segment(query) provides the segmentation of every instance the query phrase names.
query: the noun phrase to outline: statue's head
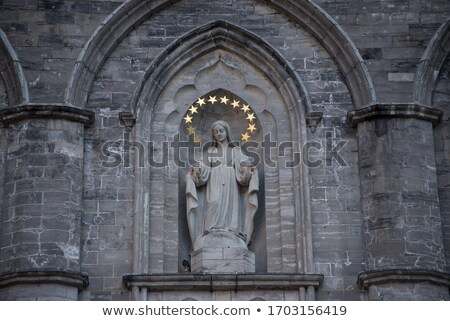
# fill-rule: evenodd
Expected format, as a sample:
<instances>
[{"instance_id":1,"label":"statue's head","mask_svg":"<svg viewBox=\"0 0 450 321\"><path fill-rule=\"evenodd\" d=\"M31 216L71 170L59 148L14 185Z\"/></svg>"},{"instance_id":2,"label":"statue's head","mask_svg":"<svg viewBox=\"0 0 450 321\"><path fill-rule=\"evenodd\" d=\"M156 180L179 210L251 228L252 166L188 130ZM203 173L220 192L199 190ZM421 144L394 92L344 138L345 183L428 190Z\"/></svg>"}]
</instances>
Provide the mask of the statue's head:
<instances>
[{"instance_id":1,"label":"statue's head","mask_svg":"<svg viewBox=\"0 0 450 321\"><path fill-rule=\"evenodd\" d=\"M229 145L233 147L236 145L233 142L233 140L230 126L226 122L222 120L219 120L214 122L211 126L211 130L212 140L215 146L218 142L223 143L231 144Z\"/></svg>"}]
</instances>

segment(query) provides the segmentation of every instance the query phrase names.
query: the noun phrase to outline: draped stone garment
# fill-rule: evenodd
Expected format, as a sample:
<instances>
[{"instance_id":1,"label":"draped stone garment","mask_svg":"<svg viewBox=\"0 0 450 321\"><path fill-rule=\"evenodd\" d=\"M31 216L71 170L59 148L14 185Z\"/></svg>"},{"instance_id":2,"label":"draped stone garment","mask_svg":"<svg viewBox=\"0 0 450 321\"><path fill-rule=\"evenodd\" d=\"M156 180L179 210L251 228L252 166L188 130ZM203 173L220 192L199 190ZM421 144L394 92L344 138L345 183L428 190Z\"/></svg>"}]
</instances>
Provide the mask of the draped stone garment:
<instances>
[{"instance_id":1,"label":"draped stone garment","mask_svg":"<svg viewBox=\"0 0 450 321\"><path fill-rule=\"evenodd\" d=\"M248 166L249 158L243 154L239 147L231 147L231 157L217 157L217 148L212 147L208 150L207 165L201 162L199 175L187 174L186 179L187 213L187 217L192 244L195 250L195 242L202 236L215 231L227 231L241 237L247 244L250 240L254 224L254 216L258 207L257 193L259 188L258 175L256 168L252 173L244 164ZM200 188L206 184L206 188Z\"/></svg>"}]
</instances>

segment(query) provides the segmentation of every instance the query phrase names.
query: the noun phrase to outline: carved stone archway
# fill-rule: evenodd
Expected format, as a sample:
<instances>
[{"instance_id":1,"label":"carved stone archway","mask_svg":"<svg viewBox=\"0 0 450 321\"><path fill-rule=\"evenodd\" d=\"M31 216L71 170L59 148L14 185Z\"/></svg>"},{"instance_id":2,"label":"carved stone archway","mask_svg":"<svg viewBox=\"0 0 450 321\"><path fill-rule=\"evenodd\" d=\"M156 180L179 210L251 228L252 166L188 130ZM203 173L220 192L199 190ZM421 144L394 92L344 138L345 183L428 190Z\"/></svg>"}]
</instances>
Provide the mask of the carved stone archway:
<instances>
[{"instance_id":1,"label":"carved stone archway","mask_svg":"<svg viewBox=\"0 0 450 321\"><path fill-rule=\"evenodd\" d=\"M218 21L196 29L159 57L148 71L144 79L142 87L137 89L134 102L136 118L146 120L147 124L137 124L136 129L136 139L150 139L152 128L158 128L157 122L162 121L172 134L176 134L182 117L192 101L206 93L217 88L227 88L230 82L236 86L236 82L227 80L225 75L214 83L215 88L210 87L210 82L205 81L206 89L198 82L175 84L173 79L184 69L194 64L198 80L203 71L216 63L219 58L223 61L237 61L245 68L251 68L268 79L273 85L265 91L254 84L242 84L239 95L252 105L259 114L265 134L277 135L277 121L272 114L277 104L283 104L286 111L284 121L289 123L289 130L279 134L279 139L294 142L300 146L306 130L305 114L309 101L301 82L286 62L262 40L238 27L222 21ZM298 259L294 271L305 272L312 269L311 251L307 254L310 242L306 236L310 234L309 228L297 226L294 239L302 234L300 241L307 242L301 247L306 253L294 253ZM308 187L301 190L294 189L301 199L297 205L298 215L306 215L301 221L308 223L308 203L303 193L308 193ZM299 165L292 177L299 177L305 180L302 185L307 186L308 175L303 173L306 169ZM279 175L274 168L267 169L267 173L274 172L273 180L278 183ZM279 96L279 102L262 102L270 96ZM167 91L173 91L171 98L166 98ZM136 199L136 204L144 204L144 200ZM174 59L178 61L177 65L173 63ZM278 59L267 59L272 56ZM149 191L148 195L156 195ZM157 108L165 109L158 112ZM158 86L154 86L157 79Z\"/></svg>"},{"instance_id":2,"label":"carved stone archway","mask_svg":"<svg viewBox=\"0 0 450 321\"><path fill-rule=\"evenodd\" d=\"M210 92L222 88L236 94L252 106L261 124L261 135L275 142L292 142L292 149L280 156L276 153L273 157L277 165L264 164L266 196L264 200L266 241L261 243L265 248L258 253L264 253L262 273L304 273L309 274L313 272L309 199L309 176L306 167L300 163L291 168L286 166L306 140L306 112L309 107L309 99L306 91L291 67L277 52L261 39L250 32L224 21L217 21L194 30L160 55L144 76L142 84L136 91L132 106L136 118L140 120L134 129L135 139L139 141L161 141L171 139L178 133L184 116L193 101ZM178 169L170 163L164 169L138 168L135 190L140 191L135 197L135 241L140 245L136 247L134 262L135 273L154 274L180 273L181 261L178 245L183 238L179 225L179 211L183 196L174 192L179 189ZM161 159L163 151L156 151L155 158ZM175 158L171 149L168 154L171 161ZM313 295L313 286L308 290L309 295ZM254 79L265 79L258 82Z\"/></svg>"},{"instance_id":3,"label":"carved stone archway","mask_svg":"<svg viewBox=\"0 0 450 321\"><path fill-rule=\"evenodd\" d=\"M336 61L346 80L356 108L371 104L377 101L373 84L365 63L355 46L350 39L334 20L322 9L311 0L271 0L263 2L288 16L294 22L299 24L319 40ZM83 49L78 58L66 91L66 104L85 107L90 90L98 73L109 55L120 42L137 26L159 12L169 7L177 1L169 0L128 0L115 10L94 33Z\"/></svg>"}]
</instances>

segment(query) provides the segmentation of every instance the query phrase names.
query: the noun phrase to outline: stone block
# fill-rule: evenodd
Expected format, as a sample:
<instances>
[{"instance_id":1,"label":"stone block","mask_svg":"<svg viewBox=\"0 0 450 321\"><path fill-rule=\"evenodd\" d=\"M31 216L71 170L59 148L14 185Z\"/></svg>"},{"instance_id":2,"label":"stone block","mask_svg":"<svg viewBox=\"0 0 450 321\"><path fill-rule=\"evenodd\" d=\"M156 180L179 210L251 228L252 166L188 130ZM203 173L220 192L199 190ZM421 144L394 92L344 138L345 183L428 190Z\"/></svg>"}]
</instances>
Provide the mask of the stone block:
<instances>
[{"instance_id":1,"label":"stone block","mask_svg":"<svg viewBox=\"0 0 450 321\"><path fill-rule=\"evenodd\" d=\"M112 13L120 4L119 2L112 2L104 1L101 1L97 2L92 2L92 13L96 13L99 14L99 13L108 14Z\"/></svg>"},{"instance_id":2,"label":"stone block","mask_svg":"<svg viewBox=\"0 0 450 321\"><path fill-rule=\"evenodd\" d=\"M48 24L73 24L74 22L74 18L73 14L67 12L53 11L47 11L45 17L45 22Z\"/></svg>"},{"instance_id":3,"label":"stone block","mask_svg":"<svg viewBox=\"0 0 450 321\"><path fill-rule=\"evenodd\" d=\"M192 272L207 273L255 273L255 256L253 252L243 248L203 248L196 251L191 255L191 268Z\"/></svg>"},{"instance_id":4,"label":"stone block","mask_svg":"<svg viewBox=\"0 0 450 321\"><path fill-rule=\"evenodd\" d=\"M393 82L413 82L414 80L414 73L402 73L398 72L396 73L389 73L388 76L388 81Z\"/></svg>"}]
</instances>

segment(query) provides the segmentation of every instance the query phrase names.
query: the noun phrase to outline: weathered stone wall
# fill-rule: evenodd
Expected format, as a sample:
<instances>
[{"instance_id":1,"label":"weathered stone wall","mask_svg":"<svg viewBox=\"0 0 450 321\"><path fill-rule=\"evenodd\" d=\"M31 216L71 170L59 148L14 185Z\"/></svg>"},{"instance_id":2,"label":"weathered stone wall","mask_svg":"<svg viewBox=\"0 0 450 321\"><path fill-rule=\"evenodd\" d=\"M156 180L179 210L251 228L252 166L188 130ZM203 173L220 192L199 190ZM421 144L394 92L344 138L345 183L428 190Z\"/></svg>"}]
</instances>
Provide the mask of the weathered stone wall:
<instances>
[{"instance_id":1,"label":"weathered stone wall","mask_svg":"<svg viewBox=\"0 0 450 321\"><path fill-rule=\"evenodd\" d=\"M134 184L134 167L131 159L129 166L118 165L113 167L105 167L100 164L107 159L102 153L102 146L109 141L122 141L124 129L119 127L119 121L117 112L113 112L108 108L96 115L96 122L93 127L86 130L85 149L85 165L83 201L84 213L82 221L82 251L81 255L82 271L88 273L90 282L89 291L82 295L88 295L85 299L98 300L129 300L129 293L122 288L122 274L132 272L132 237L133 225L132 221ZM116 152L123 150L123 145L111 149Z\"/></svg>"},{"instance_id":2,"label":"weathered stone wall","mask_svg":"<svg viewBox=\"0 0 450 321\"><path fill-rule=\"evenodd\" d=\"M355 0L343 1L321 0L316 2L329 14L333 17L349 36L361 54L368 68L375 86L375 90L380 101L391 102L410 102L413 96L412 87L417 64L431 38L442 23L447 19L450 8L450 4L447 0L427 1L414 0L410 1L401 0L387 1Z\"/></svg>"},{"instance_id":3,"label":"weathered stone wall","mask_svg":"<svg viewBox=\"0 0 450 321\"><path fill-rule=\"evenodd\" d=\"M310 99L310 111L323 112L323 118L315 132L307 131L307 140L319 142L321 147L313 149L312 160L322 160L321 165L310 169L310 192L312 248L314 272L323 274L325 278L316 295L319 300L360 300L366 297L356 280L360 272L385 266L411 268L419 267L448 271L450 259L449 114L448 60L441 74L432 105L445 110L442 122L435 129L437 188L435 178L428 175L434 165L431 122L415 120L389 120L366 122L353 129L346 121L347 112L356 108L345 74L336 61L334 52L325 50L322 39L312 36L307 27L293 21L264 1L251 0L178 1L136 24L129 34L114 40L117 45L109 53L97 47L99 60L106 54L104 63L88 93L86 108L95 112L95 123L84 131L81 124L58 121L23 121L1 130L0 166L8 171L4 176L0 168L0 197L4 185L6 190L0 229L3 233L1 247L42 244L35 239L26 242L23 228L12 228L11 217L19 207L29 206L28 215L34 211L43 219L53 212L47 210L47 202L56 215L74 210L81 221L81 228L68 223L55 237L68 237L59 241L71 246L78 242L81 250L79 262L68 260L63 251L54 254L54 267L69 270L81 270L89 275L89 287L79 294L82 300L129 300L131 292L123 286L122 274L136 272L135 242L134 215L136 204L136 169L132 161L106 167L104 162L112 160L103 149L104 143L122 140L126 131L119 119L119 112L129 112L135 91L152 62L168 46L188 31L216 20L226 20L255 34L277 50L292 67L303 83ZM409 103L413 101L413 84L418 62L433 35L450 13L450 1L406 1L316 0L317 4L334 19L355 45L368 69L378 101L389 103ZM0 27L6 34L24 70L31 103L64 103L73 70L82 62L75 63L89 39L100 25L123 1L0 0ZM148 244L157 248L150 258L153 271L176 271L179 267L172 266L172 258L164 257L164 249L171 249L174 241L161 233ZM285 209L267 238L276 238L279 244L293 244L296 240L287 238L296 214ZM59 144L85 144L76 154L76 168L67 172L67 159L53 157ZM277 266L280 272L295 272L297 257L293 246L278 249L280 259ZM376 163L388 168L393 161L398 167L409 166L402 181L390 181L397 173L386 172L375 182L371 173ZM380 218L387 217L377 229L370 229L371 205L366 202L375 192L379 209L387 203ZM19 256L9 261L1 251L2 271L11 271L31 266L29 261L19 263ZM22 130L28 123L36 134L27 136L41 151L31 150L26 140L12 142L28 132ZM6 96L8 85L0 80L0 108L12 107ZM389 246L373 247L369 239L377 235L389 238ZM147 219L162 226L171 225L162 213L154 213ZM337 143L346 141L339 153L346 164L340 163L329 152ZM390 143L390 138L395 138L395 150L383 149L376 155L372 146ZM23 177L9 174L15 164L18 168L30 165ZM56 131L73 133L64 143L52 136ZM426 286L403 286L401 291L426 292ZM436 218L436 224L422 225L424 209L430 219ZM108 155L116 155L123 151L123 145L113 145ZM385 297L392 299L389 284L384 287ZM36 223L44 234L52 233L46 226ZM7 165L2 164L7 150L11 150ZM394 212L403 217L394 223L391 216ZM280 186L290 194L292 185ZM15 194L31 196L21 201ZM21 254L33 256L41 250L34 251ZM13 233L22 233L21 239L13 238ZM442 238L445 249L436 247ZM12 155L15 150L22 150L22 155ZM417 262L418 254L427 260ZM147 124L145 119L137 119L138 123ZM367 136L368 144L360 141ZM410 220L416 220L411 230ZM442 233L438 230L442 219ZM144 247L141 251L154 251Z\"/></svg>"},{"instance_id":4,"label":"weathered stone wall","mask_svg":"<svg viewBox=\"0 0 450 321\"><path fill-rule=\"evenodd\" d=\"M1 28L7 35L10 42L19 57L25 73L31 97L33 102L56 103L61 103L64 99L65 92L75 61L81 50L92 34L103 20L124 1L68 1L46 0L21 1L8 0L2 2L0 13Z\"/></svg>"}]
</instances>

